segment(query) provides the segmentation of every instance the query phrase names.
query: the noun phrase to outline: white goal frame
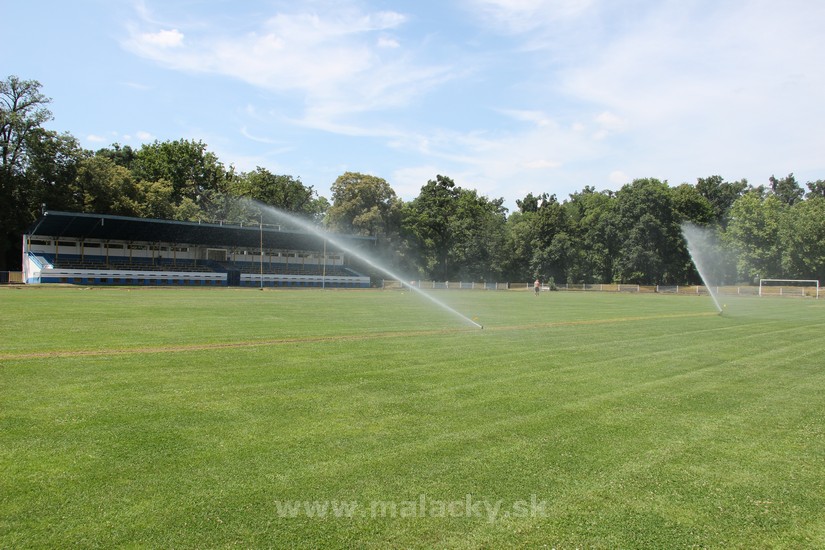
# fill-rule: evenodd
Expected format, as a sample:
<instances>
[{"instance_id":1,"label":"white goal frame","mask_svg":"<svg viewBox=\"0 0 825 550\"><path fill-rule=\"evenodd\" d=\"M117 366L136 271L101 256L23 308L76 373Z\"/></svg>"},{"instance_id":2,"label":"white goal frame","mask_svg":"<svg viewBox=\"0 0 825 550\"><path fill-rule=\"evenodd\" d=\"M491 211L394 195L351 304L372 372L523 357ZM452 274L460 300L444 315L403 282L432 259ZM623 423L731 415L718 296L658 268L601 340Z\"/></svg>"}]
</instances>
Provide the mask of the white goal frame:
<instances>
[{"instance_id":1,"label":"white goal frame","mask_svg":"<svg viewBox=\"0 0 825 550\"><path fill-rule=\"evenodd\" d=\"M786 286L796 286L803 289L803 297L805 288L816 288L816 293L815 297L818 299L820 295L820 287L819 280L782 279L759 279L759 296L763 296L763 283L781 283L767 286L779 286L779 296L783 295L782 283L794 283ZM806 285L805 283L811 283Z\"/></svg>"}]
</instances>

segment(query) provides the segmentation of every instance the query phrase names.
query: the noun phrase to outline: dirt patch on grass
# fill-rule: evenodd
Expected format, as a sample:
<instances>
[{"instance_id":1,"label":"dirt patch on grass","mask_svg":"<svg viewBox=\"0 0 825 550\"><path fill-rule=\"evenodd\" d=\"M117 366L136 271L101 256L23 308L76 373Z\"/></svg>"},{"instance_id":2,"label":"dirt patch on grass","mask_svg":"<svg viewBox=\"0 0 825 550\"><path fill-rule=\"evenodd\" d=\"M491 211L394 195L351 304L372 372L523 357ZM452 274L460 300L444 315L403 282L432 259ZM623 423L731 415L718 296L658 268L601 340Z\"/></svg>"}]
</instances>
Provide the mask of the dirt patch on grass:
<instances>
[{"instance_id":1,"label":"dirt patch on grass","mask_svg":"<svg viewBox=\"0 0 825 550\"><path fill-rule=\"evenodd\" d=\"M353 341L420 336L473 331L469 329L457 329L455 330L438 330L370 333L347 335L318 336L272 339L228 342L198 343L175 345L143 346L134 347L91 349L65 350L50 350L38 352L16 353L0 353L0 361L7 360L25 360L29 359L112 356L120 355L195 352L226 349L248 348L308 343Z\"/></svg>"},{"instance_id":2,"label":"dirt patch on grass","mask_svg":"<svg viewBox=\"0 0 825 550\"><path fill-rule=\"evenodd\" d=\"M0 361L59 358L114 356L136 354L156 354L197 352L215 350L232 349L329 342L360 341L443 335L463 333L479 333L479 328L458 328L409 331L380 332L357 334L301 337L227 342L197 343L177 345L144 346L116 348L65 350L54 350L20 353L0 353ZM482 330L495 332L521 330L530 330L585 325L594 325L696 317L717 316L717 312L646 316L641 316L601 319L561 321L523 325L493 326L484 327Z\"/></svg>"}]
</instances>

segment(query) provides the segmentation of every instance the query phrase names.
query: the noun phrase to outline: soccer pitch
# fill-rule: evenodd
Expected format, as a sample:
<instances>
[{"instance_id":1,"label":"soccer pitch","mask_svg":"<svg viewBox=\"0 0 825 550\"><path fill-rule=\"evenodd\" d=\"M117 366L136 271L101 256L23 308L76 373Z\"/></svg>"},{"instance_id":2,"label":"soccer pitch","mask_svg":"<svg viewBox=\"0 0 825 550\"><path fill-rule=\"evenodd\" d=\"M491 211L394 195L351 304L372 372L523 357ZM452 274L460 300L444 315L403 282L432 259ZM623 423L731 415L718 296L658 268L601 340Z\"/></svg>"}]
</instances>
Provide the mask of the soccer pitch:
<instances>
[{"instance_id":1,"label":"soccer pitch","mask_svg":"<svg viewBox=\"0 0 825 550\"><path fill-rule=\"evenodd\" d=\"M558 292L442 291L434 295L485 327L481 331L411 292L310 290L1 288L0 305L0 547L506 547L825 547L825 299L725 298L725 315L717 315L709 297Z\"/></svg>"}]
</instances>

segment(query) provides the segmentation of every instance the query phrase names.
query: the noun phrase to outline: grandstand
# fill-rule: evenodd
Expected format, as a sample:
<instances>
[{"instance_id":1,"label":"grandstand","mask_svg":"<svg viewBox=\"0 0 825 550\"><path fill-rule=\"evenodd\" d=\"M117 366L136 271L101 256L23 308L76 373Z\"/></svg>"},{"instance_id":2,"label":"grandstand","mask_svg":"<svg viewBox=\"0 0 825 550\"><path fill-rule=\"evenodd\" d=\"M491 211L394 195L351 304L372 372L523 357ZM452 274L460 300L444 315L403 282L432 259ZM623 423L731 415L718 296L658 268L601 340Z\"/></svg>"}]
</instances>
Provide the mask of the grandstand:
<instances>
[{"instance_id":1,"label":"grandstand","mask_svg":"<svg viewBox=\"0 0 825 550\"><path fill-rule=\"evenodd\" d=\"M92 214L46 211L27 231L23 238L23 281L29 284L54 283L91 285L134 285L361 288L370 286L370 278L354 270L344 252L318 234L261 225L185 222ZM347 247L364 248L374 244L374 238L336 235L334 240Z\"/></svg>"}]
</instances>

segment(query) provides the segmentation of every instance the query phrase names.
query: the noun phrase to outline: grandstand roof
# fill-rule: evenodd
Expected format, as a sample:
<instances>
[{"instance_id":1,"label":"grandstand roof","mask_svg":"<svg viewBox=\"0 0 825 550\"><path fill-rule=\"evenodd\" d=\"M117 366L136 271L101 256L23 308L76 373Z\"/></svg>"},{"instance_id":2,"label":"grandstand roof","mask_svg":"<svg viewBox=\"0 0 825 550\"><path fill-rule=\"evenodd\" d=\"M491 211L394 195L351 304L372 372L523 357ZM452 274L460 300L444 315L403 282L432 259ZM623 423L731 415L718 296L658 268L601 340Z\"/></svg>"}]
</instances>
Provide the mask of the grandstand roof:
<instances>
[{"instance_id":1,"label":"grandstand roof","mask_svg":"<svg viewBox=\"0 0 825 550\"><path fill-rule=\"evenodd\" d=\"M27 231L26 235L62 238L107 240L131 242L158 242L207 246L222 246L259 248L262 237L264 249L321 250L325 240L319 235L305 231L286 230L256 225L243 226L239 225L176 221L81 213L46 211ZM373 243L375 238L333 234L331 238L345 246L354 246ZM327 248L333 250L338 249L334 242L327 241Z\"/></svg>"}]
</instances>

